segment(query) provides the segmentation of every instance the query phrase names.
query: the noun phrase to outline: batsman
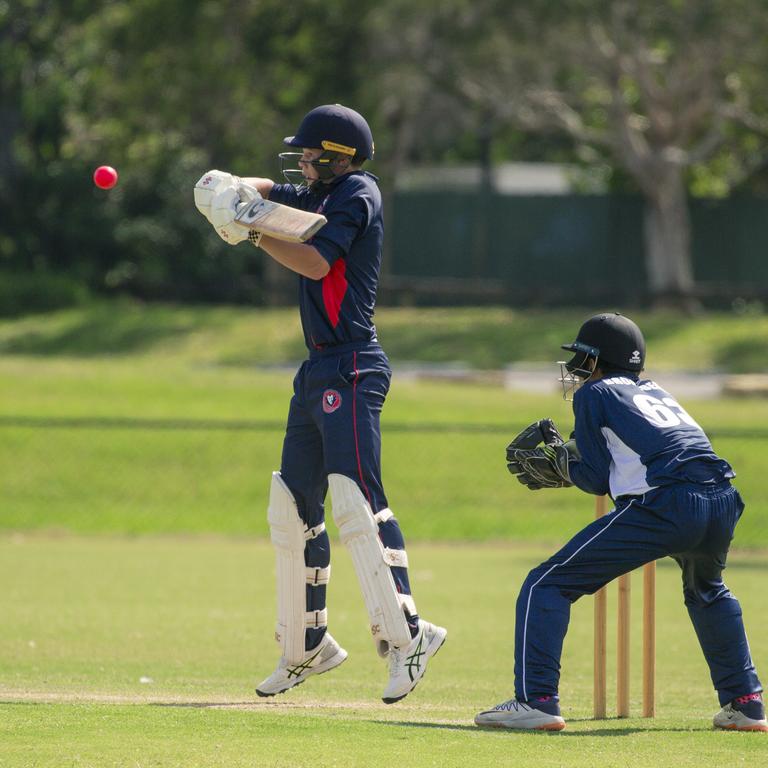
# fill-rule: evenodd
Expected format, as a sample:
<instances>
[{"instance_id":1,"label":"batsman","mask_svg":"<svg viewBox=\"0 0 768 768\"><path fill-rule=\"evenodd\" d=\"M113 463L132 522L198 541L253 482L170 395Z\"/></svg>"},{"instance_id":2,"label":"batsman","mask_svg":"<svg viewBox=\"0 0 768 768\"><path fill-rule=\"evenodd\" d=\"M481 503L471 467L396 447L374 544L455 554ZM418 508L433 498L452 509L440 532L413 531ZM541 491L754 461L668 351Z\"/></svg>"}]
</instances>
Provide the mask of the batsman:
<instances>
[{"instance_id":1,"label":"batsman","mask_svg":"<svg viewBox=\"0 0 768 768\"><path fill-rule=\"evenodd\" d=\"M507 449L508 470L531 490L575 486L591 494L612 496L614 509L576 534L561 550L529 573L517 599L515 639L515 697L475 716L478 726L517 729L560 730L565 727L558 696L560 660L572 603L585 594L593 594L613 579L661 557L672 556L681 569L684 601L706 661L722 708L714 717L714 727L740 731L768 731L760 683L750 653L739 603L721 579L734 529L745 507L731 480L735 474L728 462L716 455L704 431L674 397L654 381L641 378L647 350L642 332L632 320L616 312L592 316L582 325L575 340L561 347L574 355L560 366L565 399L573 399L575 426L573 436L566 442L549 419L538 421L515 438Z\"/></svg>"},{"instance_id":2,"label":"batsman","mask_svg":"<svg viewBox=\"0 0 768 768\"><path fill-rule=\"evenodd\" d=\"M267 518L276 555L277 617L276 637L282 653L275 670L255 688L263 698L283 693L311 677L337 668L348 655L328 631L327 591L331 575L330 542L325 523L325 499L330 488L333 518L342 542L349 550L368 612L373 640L380 655L388 660L389 679L381 698L388 704L404 698L423 677L427 663L445 641L447 631L420 618L411 590L404 538L386 497L382 480L380 416L392 379L388 359L379 343L373 319L382 255L383 225L382 202L376 177L361 168L375 154L371 129L362 114L339 104L318 106L305 116L295 134L284 139L285 144L299 151L280 153L287 184L260 177L242 179L216 170L203 175L195 190L196 204L224 240L232 245L248 240L296 275L301 322L308 355L295 376L279 470L272 474ZM287 242L240 227L234 220L244 202L261 197L297 209L323 214L327 221L308 242Z\"/></svg>"}]
</instances>

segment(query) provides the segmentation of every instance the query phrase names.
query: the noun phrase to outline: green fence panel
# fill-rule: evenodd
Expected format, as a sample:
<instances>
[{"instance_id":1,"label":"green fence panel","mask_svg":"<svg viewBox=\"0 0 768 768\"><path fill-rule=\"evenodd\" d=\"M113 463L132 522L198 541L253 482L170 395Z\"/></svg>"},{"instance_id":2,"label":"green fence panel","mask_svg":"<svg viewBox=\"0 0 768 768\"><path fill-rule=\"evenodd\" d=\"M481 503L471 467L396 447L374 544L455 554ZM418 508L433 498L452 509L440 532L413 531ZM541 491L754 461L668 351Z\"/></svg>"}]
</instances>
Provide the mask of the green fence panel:
<instances>
[{"instance_id":1,"label":"green fence panel","mask_svg":"<svg viewBox=\"0 0 768 768\"><path fill-rule=\"evenodd\" d=\"M388 225L390 276L434 277L499 281L511 300L548 292L553 300L591 300L609 298L625 301L641 300L647 292L643 234L643 199L632 196L518 196L450 191L400 191L395 195ZM768 239L768 199L737 197L725 200L691 200L690 207L692 228L691 239L694 274L702 294L726 298L745 294L768 295L768 259L764 258Z\"/></svg>"},{"instance_id":2,"label":"green fence panel","mask_svg":"<svg viewBox=\"0 0 768 768\"><path fill-rule=\"evenodd\" d=\"M695 276L698 282L727 293L745 292L759 295L768 291L768 260L765 255L768 245L768 200L740 196L722 200L691 200L692 248Z\"/></svg>"}]
</instances>

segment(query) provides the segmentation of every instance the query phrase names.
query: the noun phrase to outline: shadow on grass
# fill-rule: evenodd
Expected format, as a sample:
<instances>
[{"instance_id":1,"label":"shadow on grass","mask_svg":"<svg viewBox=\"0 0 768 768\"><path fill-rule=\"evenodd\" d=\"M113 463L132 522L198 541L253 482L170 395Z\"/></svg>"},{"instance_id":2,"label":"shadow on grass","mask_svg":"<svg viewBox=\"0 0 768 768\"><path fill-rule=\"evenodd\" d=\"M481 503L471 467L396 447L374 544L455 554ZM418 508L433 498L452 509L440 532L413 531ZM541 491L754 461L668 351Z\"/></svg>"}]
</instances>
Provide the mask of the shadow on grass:
<instances>
[{"instance_id":1,"label":"shadow on grass","mask_svg":"<svg viewBox=\"0 0 768 768\"><path fill-rule=\"evenodd\" d=\"M203 317L190 312L173 311L163 308L144 307L138 304L99 306L15 334L0 343L0 352L7 354L19 354L37 356L68 355L78 357L92 357L106 354L117 355L141 352L169 339L180 339L204 327L210 327L213 320L209 318L203 323Z\"/></svg>"},{"instance_id":2,"label":"shadow on grass","mask_svg":"<svg viewBox=\"0 0 768 768\"><path fill-rule=\"evenodd\" d=\"M566 729L562 731L547 731L517 730L501 728L481 728L468 721L467 723L454 723L402 720L367 719L366 722L377 725L463 732L474 732L493 735L498 738L510 738L516 736L527 736L532 738L557 737L561 738L593 736L602 737L618 736L623 737L641 733L688 733L710 731L715 729L703 727L691 728L668 726L654 726L599 727L583 730ZM286 706L285 702L267 702L250 699L245 701L89 701L85 700L67 701L48 701L16 700L0 701L0 710L5 706L26 706L36 708L64 704L106 704L141 705L158 708L243 710L245 711L278 713L282 711L288 716L307 709L307 705L298 703L294 706ZM568 725L581 724L593 724L598 722L590 718L568 719ZM327 709L334 709L331 704ZM607 722L619 722L615 720Z\"/></svg>"},{"instance_id":3,"label":"shadow on grass","mask_svg":"<svg viewBox=\"0 0 768 768\"><path fill-rule=\"evenodd\" d=\"M763 371L768 350L768 340L756 338L733 340L720 348L715 356L715 363L718 367L733 373L747 373Z\"/></svg>"},{"instance_id":4,"label":"shadow on grass","mask_svg":"<svg viewBox=\"0 0 768 768\"><path fill-rule=\"evenodd\" d=\"M481 728L473 724L433 723L421 721L404 721L370 720L376 724L403 727L409 727L429 729L440 729L456 731L474 731L486 734L497 734L505 736L516 735L530 735L538 737L559 737L610 736L627 736L639 733L645 733L662 732L667 733L678 732L685 733L704 729L697 729L674 727L638 727L596 728L588 730L573 730L551 731L518 730L501 728ZM570 719L567 723L594 723L595 721L587 719Z\"/></svg>"},{"instance_id":5,"label":"shadow on grass","mask_svg":"<svg viewBox=\"0 0 768 768\"><path fill-rule=\"evenodd\" d=\"M520 735L572 737L577 736L627 736L639 733L664 732L689 732L696 729L673 727L624 727L610 728L600 727L587 730L570 730L566 727L564 731L546 731L516 730L500 728L480 728L471 722L463 723L451 723L419 721L370 719L366 721L378 725L404 727L499 734L506 736L514 734ZM285 703L274 702L273 707L263 707L268 703L251 700L240 702L149 702L148 706L165 708L220 709L232 709L265 710L284 709ZM591 719L568 719L569 724L587 724L597 722Z\"/></svg>"},{"instance_id":6,"label":"shadow on grass","mask_svg":"<svg viewBox=\"0 0 768 768\"><path fill-rule=\"evenodd\" d=\"M252 700L246 701L220 702L194 701L196 702L161 702L153 701L147 702L147 706L163 708L181 708L204 709L212 708L219 709L241 709L243 708L256 709L259 702Z\"/></svg>"},{"instance_id":7,"label":"shadow on grass","mask_svg":"<svg viewBox=\"0 0 768 768\"><path fill-rule=\"evenodd\" d=\"M499 369L511 362L528 361L550 361L558 352L560 345L574 337L584 319L594 314L594 308L572 308L562 311L525 311L497 308L486 311L473 307L433 308L430 312L407 311L382 317L378 325L388 355L394 360L419 360L427 362L443 362L461 360L481 369ZM692 322L689 316L674 312L656 313L646 312L630 313L641 326L651 347L674 336Z\"/></svg>"}]
</instances>

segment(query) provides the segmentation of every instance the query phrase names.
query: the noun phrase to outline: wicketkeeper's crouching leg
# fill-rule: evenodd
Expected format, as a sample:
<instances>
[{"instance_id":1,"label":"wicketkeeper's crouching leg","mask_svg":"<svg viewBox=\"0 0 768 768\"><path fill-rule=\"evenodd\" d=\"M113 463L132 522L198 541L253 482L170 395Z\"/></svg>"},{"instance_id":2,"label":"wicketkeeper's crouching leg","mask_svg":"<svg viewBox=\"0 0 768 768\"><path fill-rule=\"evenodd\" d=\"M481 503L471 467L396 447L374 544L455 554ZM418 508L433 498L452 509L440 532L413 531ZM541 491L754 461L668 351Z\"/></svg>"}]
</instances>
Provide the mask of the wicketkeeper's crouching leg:
<instances>
[{"instance_id":1,"label":"wicketkeeper's crouching leg","mask_svg":"<svg viewBox=\"0 0 768 768\"><path fill-rule=\"evenodd\" d=\"M272 542L275 548L278 616L275 637L282 650L282 656L274 672L257 686L256 691L260 696L271 696L285 691L300 684L310 676L328 671L341 664L348 655L327 631L327 611L325 607L325 593L330 575L328 536L323 522L313 527L307 526L300 517L296 500L278 472L274 472L272 477L268 514Z\"/></svg>"},{"instance_id":2,"label":"wicketkeeper's crouching leg","mask_svg":"<svg viewBox=\"0 0 768 768\"><path fill-rule=\"evenodd\" d=\"M398 582L407 584L407 555L404 548L386 547L380 534L384 526L396 527L393 514L387 509L374 513L356 482L341 474L330 474L328 480L332 498L333 516L342 541L350 552L369 616L371 631L379 654L389 659L390 677L382 698L385 703L393 703L405 697L417 684L424 674L427 662L441 647L447 635L446 630L418 618L413 597L397 589L392 569L397 569L400 574ZM402 538L397 528L398 543L402 545Z\"/></svg>"}]
</instances>

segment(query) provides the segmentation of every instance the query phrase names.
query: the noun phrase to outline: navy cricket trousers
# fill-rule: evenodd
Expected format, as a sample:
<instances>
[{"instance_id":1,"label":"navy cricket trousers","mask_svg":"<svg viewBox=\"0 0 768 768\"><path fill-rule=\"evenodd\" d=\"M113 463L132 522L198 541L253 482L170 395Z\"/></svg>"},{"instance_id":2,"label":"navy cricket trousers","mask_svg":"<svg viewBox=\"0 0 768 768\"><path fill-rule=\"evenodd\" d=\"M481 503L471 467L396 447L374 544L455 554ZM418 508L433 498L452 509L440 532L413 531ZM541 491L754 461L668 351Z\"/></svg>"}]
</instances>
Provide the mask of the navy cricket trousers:
<instances>
[{"instance_id":1,"label":"navy cricket trousers","mask_svg":"<svg viewBox=\"0 0 768 768\"><path fill-rule=\"evenodd\" d=\"M641 496L617 501L615 510L584 528L555 555L531 571L525 581L517 601L515 640L515 695L521 700L558 693L561 652L569 621L571 604L584 594L592 594L618 576L659 558L672 555L681 568L684 601L707 663L722 706L738 696L762 690L750 653L739 603L724 584L722 575L734 529L745 507L737 491L728 481L715 485L678 484L655 489Z\"/></svg>"},{"instance_id":2,"label":"navy cricket trousers","mask_svg":"<svg viewBox=\"0 0 768 768\"><path fill-rule=\"evenodd\" d=\"M301 366L294 379L294 393L290 404L281 462L281 476L294 495L301 518L308 527L315 527L325 520L324 502L328 489L327 476L332 473L342 474L356 481L367 500L374 514L388 506L381 478L381 445L380 416L390 384L391 371L387 357L379 345L374 343L353 343L314 352ZM330 542L327 532L307 541L304 560L309 567L327 567L330 562ZM405 549L404 540L396 517L379 524L379 535L386 548ZM324 586L307 586L307 611L323 610L327 591ZM398 592L411 595L407 568L391 567ZM315 647L325 632L323 628L307 630L306 649ZM409 621L418 621L418 617L409 617Z\"/></svg>"}]
</instances>

